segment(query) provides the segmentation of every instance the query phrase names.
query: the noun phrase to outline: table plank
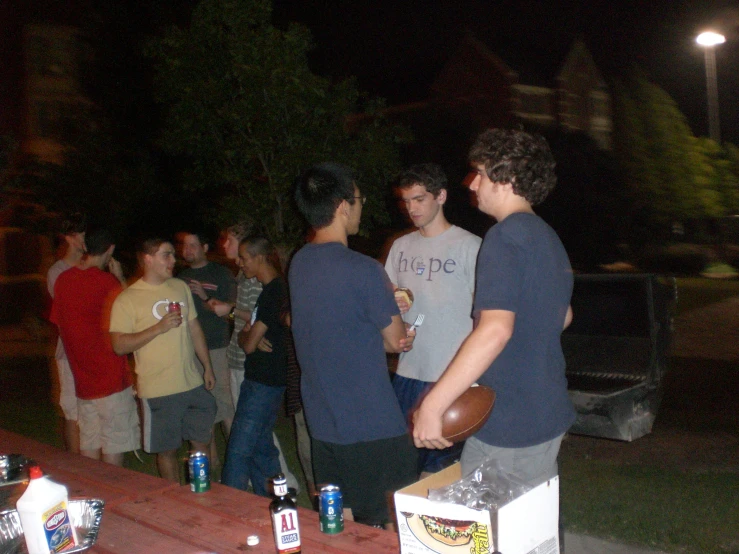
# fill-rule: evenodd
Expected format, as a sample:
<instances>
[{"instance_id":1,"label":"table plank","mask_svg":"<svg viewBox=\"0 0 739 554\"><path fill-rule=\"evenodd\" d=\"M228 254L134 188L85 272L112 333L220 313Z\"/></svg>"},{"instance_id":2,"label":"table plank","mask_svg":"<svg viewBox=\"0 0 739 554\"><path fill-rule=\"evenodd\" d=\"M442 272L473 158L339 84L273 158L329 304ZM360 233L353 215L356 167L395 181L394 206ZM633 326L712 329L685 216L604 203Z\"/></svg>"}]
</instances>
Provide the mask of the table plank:
<instances>
[{"instance_id":1,"label":"table plank","mask_svg":"<svg viewBox=\"0 0 739 554\"><path fill-rule=\"evenodd\" d=\"M246 518L261 527L271 528L271 523L269 515L269 506L271 499L259 496L217 483L212 483L211 490L204 493L191 493L189 486L183 486L165 491L164 496L182 503L187 506L194 506L218 514L240 519Z\"/></svg>"},{"instance_id":2,"label":"table plank","mask_svg":"<svg viewBox=\"0 0 739 554\"><path fill-rule=\"evenodd\" d=\"M9 454L12 453L23 454L28 457L36 458L34 457L42 458L46 456L53 456L55 452L62 452L58 448L42 443L19 434L2 429L0 429L0 452Z\"/></svg>"},{"instance_id":3,"label":"table plank","mask_svg":"<svg viewBox=\"0 0 739 554\"><path fill-rule=\"evenodd\" d=\"M179 500L156 494L142 497L136 500L119 503L111 508L112 513L124 517L148 528L153 531L211 552L241 554L246 548L246 537L255 534L262 540L257 547L248 548L250 552L274 553L274 543L271 539L271 529L267 520L255 521L245 518L232 517L212 511L203 509L197 504L184 504ZM242 499L248 503L249 498Z\"/></svg>"},{"instance_id":4,"label":"table plank","mask_svg":"<svg viewBox=\"0 0 739 554\"><path fill-rule=\"evenodd\" d=\"M108 464L79 455L73 454L5 430L0 429L0 452L17 453L38 461L44 471L52 475L61 471L68 475L73 475L91 482L103 483L110 488L116 488L127 497L134 497L139 494L144 494L159 490L176 489L179 485L157 477ZM61 479L56 480L63 483Z\"/></svg>"},{"instance_id":5,"label":"table plank","mask_svg":"<svg viewBox=\"0 0 739 554\"><path fill-rule=\"evenodd\" d=\"M397 553L399 549L398 537L396 533L373 528L346 520L344 532L337 535L328 535L321 532L319 526L319 517L316 511L298 508L302 542L305 550L315 552L357 552L366 551L375 553ZM204 493L192 493L187 486L169 490L164 493L165 497L175 499L187 506L195 505L204 510L257 525L261 529L266 530L267 540L274 547L269 509L270 499L258 496L218 484L213 484L211 491ZM265 537L258 533L263 542Z\"/></svg>"},{"instance_id":6,"label":"table plank","mask_svg":"<svg viewBox=\"0 0 739 554\"><path fill-rule=\"evenodd\" d=\"M98 539L94 547L89 552L104 554L161 553L176 553L181 554L201 552L203 550L183 541L178 540L168 534L163 534L118 515L105 509Z\"/></svg>"},{"instance_id":7,"label":"table plank","mask_svg":"<svg viewBox=\"0 0 739 554\"><path fill-rule=\"evenodd\" d=\"M201 554L211 552L239 554L245 551L257 553L273 553L275 549L268 507L271 500L214 483L210 492L195 494L188 487L72 454L4 430L0 429L0 451L24 454L37 460L45 472L68 487L71 497L97 497L106 501L100 536L93 551L106 554L171 552ZM338 535L325 535L319 531L317 512L298 508L304 553L341 554L346 552L389 554L399 552L397 534L346 521L344 532ZM259 536L260 544L255 547L246 547L246 537L253 534Z\"/></svg>"},{"instance_id":8,"label":"table plank","mask_svg":"<svg viewBox=\"0 0 739 554\"><path fill-rule=\"evenodd\" d=\"M136 498L133 494L114 486L110 486L105 483L93 480L89 480L79 476L59 469L55 466L43 462L39 462L42 471L54 481L65 486L67 488L69 499L76 499L98 498L104 500L107 506L113 505L119 502Z\"/></svg>"}]
</instances>

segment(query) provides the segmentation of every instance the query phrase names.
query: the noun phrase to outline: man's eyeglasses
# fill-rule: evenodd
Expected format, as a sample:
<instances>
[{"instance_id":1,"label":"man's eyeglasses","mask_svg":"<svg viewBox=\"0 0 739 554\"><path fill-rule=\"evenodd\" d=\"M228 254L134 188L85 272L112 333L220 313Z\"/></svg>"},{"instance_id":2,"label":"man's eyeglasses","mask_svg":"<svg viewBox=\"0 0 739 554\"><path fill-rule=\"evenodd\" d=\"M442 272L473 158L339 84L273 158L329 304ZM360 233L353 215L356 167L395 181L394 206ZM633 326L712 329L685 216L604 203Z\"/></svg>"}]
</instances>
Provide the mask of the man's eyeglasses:
<instances>
[{"instance_id":1,"label":"man's eyeglasses","mask_svg":"<svg viewBox=\"0 0 739 554\"><path fill-rule=\"evenodd\" d=\"M360 199L363 206L366 203L367 197L363 195L361 196L355 196L352 198L356 199Z\"/></svg>"}]
</instances>

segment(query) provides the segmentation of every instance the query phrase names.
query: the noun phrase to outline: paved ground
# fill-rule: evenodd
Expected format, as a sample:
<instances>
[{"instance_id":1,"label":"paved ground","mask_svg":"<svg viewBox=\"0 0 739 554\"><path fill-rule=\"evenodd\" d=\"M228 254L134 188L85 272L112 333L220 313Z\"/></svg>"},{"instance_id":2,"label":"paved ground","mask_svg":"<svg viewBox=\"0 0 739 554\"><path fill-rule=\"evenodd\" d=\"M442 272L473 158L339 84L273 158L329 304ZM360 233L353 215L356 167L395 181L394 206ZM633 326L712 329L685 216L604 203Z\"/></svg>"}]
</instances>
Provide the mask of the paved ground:
<instances>
[{"instance_id":1,"label":"paved ground","mask_svg":"<svg viewBox=\"0 0 739 554\"><path fill-rule=\"evenodd\" d=\"M575 535L570 533L566 533L565 538L565 554L666 554L659 551L646 549L639 547L627 545L599 539L582 535Z\"/></svg>"},{"instance_id":2,"label":"paved ground","mask_svg":"<svg viewBox=\"0 0 739 554\"><path fill-rule=\"evenodd\" d=\"M673 356L735 362L739 360L739 297L733 297L683 314L675 319L675 339L673 347Z\"/></svg>"}]
</instances>

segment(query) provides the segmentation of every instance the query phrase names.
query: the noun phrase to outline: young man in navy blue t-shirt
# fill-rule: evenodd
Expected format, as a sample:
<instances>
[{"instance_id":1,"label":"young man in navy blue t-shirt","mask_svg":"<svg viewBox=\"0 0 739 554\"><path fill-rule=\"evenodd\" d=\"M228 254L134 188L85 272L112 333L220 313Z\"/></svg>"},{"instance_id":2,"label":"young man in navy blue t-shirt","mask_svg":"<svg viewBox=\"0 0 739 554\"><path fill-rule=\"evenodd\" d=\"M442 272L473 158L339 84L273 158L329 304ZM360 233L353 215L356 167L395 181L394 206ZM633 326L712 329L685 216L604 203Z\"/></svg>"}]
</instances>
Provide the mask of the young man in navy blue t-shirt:
<instances>
[{"instance_id":1,"label":"young man in navy blue t-shirt","mask_svg":"<svg viewBox=\"0 0 739 554\"><path fill-rule=\"evenodd\" d=\"M349 169L341 165L325 163L311 168L298 179L295 195L299 209L313 229L313 239L293 256L289 272L293 335L301 371L301 391L305 414L312 441L313 464L316 482L339 484L344 494L344 506L351 509L354 519L370 525L386 525L390 521L386 494L413 482L416 475L416 454L390 380L385 353L409 350L412 342L395 301L392 286L382 266L377 261L348 249L348 236L358 232L364 200Z\"/></svg>"},{"instance_id":2,"label":"young man in navy blue t-shirt","mask_svg":"<svg viewBox=\"0 0 739 554\"><path fill-rule=\"evenodd\" d=\"M563 435L575 420L575 412L568 395L560 336L572 319L570 304L573 278L568 256L556 233L531 208L545 199L556 184L554 160L545 139L519 131L495 129L480 134L471 150L469 158L476 174L470 186L477 196L479 209L498 221L486 234L478 257L473 315L476 321L475 328L462 345L456 356L415 414L414 439L418 447L442 448L450 445L441 435L441 416L451 403L474 382L489 386L497 392L496 403L489 419L480 431L467 441L462 456L462 472L467 475L485 460L496 459L503 469L516 474L534 486L557 474L557 456Z\"/></svg>"}]
</instances>

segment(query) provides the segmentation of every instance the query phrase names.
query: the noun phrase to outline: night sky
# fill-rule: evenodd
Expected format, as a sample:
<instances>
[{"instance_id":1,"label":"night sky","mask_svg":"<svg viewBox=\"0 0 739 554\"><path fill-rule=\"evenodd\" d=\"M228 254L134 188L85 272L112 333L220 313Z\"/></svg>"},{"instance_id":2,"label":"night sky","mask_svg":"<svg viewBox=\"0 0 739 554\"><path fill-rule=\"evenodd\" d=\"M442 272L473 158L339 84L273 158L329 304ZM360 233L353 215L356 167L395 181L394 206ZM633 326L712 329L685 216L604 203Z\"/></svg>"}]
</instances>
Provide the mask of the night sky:
<instances>
[{"instance_id":1,"label":"night sky","mask_svg":"<svg viewBox=\"0 0 739 554\"><path fill-rule=\"evenodd\" d=\"M499 54L518 54L531 67L540 66L543 72L551 75L575 38L583 37L606 78L620 75L636 62L650 79L666 90L678 104L696 135L707 136L707 112L704 52L694 41L699 32L711 28L723 33L728 41L716 49L722 138L739 145L739 0L436 0L274 0L274 22L282 27L288 20L304 23L313 33L316 45L310 59L315 72L335 78L356 75L363 91L384 97L392 104L425 99L432 82L467 30ZM114 33L144 34L167 22L186 23L197 0L170 0L161 3L150 0L0 0L0 99L5 108L14 104L7 67L20 68L18 47L22 22L45 19L73 25L93 8L115 15ZM7 115L1 112L0 129Z\"/></svg>"},{"instance_id":2,"label":"night sky","mask_svg":"<svg viewBox=\"0 0 739 554\"><path fill-rule=\"evenodd\" d=\"M739 144L739 5L736 0L560 0L556 1L412 0L357 2L322 0L274 0L275 22L300 21L313 31L316 46L310 60L318 73L335 77L356 75L363 90L387 98L390 104L425 99L429 86L465 31L470 30L495 52L518 51L525 56L529 65L548 65L563 54L576 37L583 38L605 76L618 76L635 62L646 71L648 78L666 90L678 104L696 135L707 135L707 118L704 52L694 41L698 33L709 28L724 33L728 42L716 48L722 139Z\"/></svg>"}]
</instances>

